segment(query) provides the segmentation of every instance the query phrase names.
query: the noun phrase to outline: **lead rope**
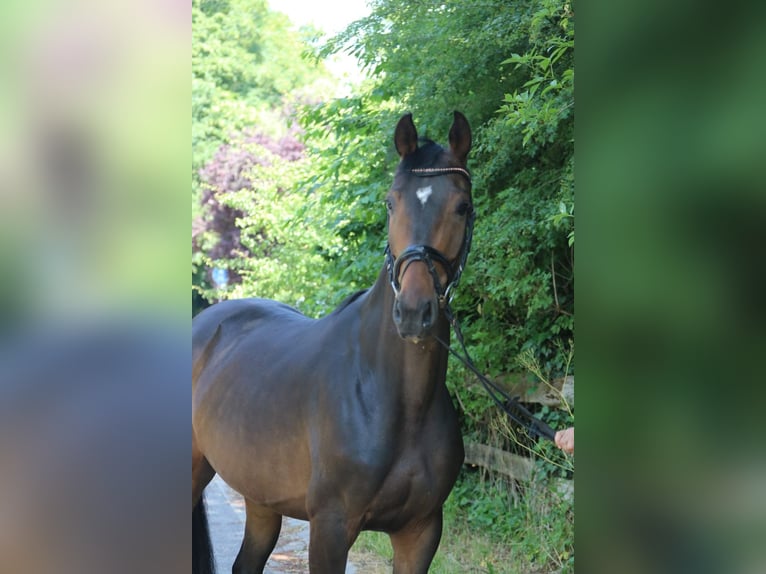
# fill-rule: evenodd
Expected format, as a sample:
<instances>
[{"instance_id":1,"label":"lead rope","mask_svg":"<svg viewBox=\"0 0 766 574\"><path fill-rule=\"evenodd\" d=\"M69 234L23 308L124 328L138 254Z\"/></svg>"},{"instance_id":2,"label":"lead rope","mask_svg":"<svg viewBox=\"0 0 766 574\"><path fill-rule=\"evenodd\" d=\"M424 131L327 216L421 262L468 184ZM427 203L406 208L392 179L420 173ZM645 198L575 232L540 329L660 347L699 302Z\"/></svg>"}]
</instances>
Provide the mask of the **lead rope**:
<instances>
[{"instance_id":1,"label":"lead rope","mask_svg":"<svg viewBox=\"0 0 766 574\"><path fill-rule=\"evenodd\" d=\"M482 374L475 366L468 353L461 330L449 304L444 307L445 315L452 326L464 355L463 357L447 343L436 336L436 340L466 366L480 381L489 395L498 406L504 412L515 422L525 429L531 436L535 435L555 442L555 431L545 423L536 417L527 409L519 403L518 398L512 397L495 383Z\"/></svg>"}]
</instances>

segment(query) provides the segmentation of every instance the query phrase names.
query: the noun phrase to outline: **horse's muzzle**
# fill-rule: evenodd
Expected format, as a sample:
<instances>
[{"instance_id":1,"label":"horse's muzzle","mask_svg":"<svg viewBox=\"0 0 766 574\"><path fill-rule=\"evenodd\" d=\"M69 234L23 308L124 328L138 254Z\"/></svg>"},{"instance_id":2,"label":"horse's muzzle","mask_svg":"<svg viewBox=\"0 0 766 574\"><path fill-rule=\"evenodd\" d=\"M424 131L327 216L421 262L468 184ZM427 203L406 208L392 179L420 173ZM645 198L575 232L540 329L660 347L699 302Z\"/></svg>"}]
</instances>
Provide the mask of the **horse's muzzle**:
<instances>
[{"instance_id":1,"label":"horse's muzzle","mask_svg":"<svg viewBox=\"0 0 766 574\"><path fill-rule=\"evenodd\" d=\"M432 329L436 323L439 311L438 300L434 297L416 300L414 303L409 304L401 297L397 297L394 303L393 310L393 319L399 334L403 339L410 340L418 340L426 338L431 334Z\"/></svg>"}]
</instances>

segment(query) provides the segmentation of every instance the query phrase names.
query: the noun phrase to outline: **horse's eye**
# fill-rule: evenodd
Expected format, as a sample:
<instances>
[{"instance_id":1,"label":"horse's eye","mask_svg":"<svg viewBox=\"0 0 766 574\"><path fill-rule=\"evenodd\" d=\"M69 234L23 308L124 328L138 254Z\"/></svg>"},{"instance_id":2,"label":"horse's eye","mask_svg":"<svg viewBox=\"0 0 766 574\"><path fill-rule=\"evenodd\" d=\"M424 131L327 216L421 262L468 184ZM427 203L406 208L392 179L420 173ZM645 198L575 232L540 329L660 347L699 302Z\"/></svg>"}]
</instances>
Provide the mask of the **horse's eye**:
<instances>
[{"instance_id":1,"label":"horse's eye","mask_svg":"<svg viewBox=\"0 0 766 574\"><path fill-rule=\"evenodd\" d=\"M393 210L393 206L391 201L390 199L386 199L385 201L385 205L387 210L389 213Z\"/></svg>"},{"instance_id":2,"label":"horse's eye","mask_svg":"<svg viewBox=\"0 0 766 574\"><path fill-rule=\"evenodd\" d=\"M468 202L462 202L458 207L456 211L458 215L463 216L467 215L472 209L472 205Z\"/></svg>"}]
</instances>

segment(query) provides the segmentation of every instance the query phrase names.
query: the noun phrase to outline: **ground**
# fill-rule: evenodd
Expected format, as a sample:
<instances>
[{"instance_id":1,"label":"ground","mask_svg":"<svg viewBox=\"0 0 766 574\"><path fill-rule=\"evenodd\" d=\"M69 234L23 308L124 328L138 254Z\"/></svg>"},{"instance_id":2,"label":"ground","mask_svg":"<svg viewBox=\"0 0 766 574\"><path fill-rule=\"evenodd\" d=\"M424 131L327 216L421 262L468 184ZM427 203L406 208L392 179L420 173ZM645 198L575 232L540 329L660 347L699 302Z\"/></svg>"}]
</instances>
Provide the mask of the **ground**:
<instances>
[{"instance_id":1,"label":"ground","mask_svg":"<svg viewBox=\"0 0 766 574\"><path fill-rule=\"evenodd\" d=\"M205 493L209 524L216 562L216 571L221 574L229 573L242 541L245 519L245 507L242 497L230 488L220 477L216 476L206 489ZM265 574L304 574L308 572L309 526L307 522L284 518L279 541L266 566ZM346 571L347 574L381 574L390 572L391 568L384 560L374 555L358 552L352 549Z\"/></svg>"}]
</instances>

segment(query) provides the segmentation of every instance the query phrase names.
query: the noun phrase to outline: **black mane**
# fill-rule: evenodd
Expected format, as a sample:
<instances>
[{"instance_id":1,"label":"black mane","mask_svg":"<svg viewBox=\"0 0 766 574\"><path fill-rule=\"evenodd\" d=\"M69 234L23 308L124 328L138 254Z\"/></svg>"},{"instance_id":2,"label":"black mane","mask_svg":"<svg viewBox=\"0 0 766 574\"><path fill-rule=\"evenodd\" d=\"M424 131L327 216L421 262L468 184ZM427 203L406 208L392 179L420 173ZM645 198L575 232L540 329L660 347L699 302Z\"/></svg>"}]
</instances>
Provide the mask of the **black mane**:
<instances>
[{"instance_id":1,"label":"black mane","mask_svg":"<svg viewBox=\"0 0 766 574\"><path fill-rule=\"evenodd\" d=\"M342 301L337 308L332 311L329 315L333 315L341 311L350 305L354 301L370 289L363 289L352 294Z\"/></svg>"}]
</instances>

